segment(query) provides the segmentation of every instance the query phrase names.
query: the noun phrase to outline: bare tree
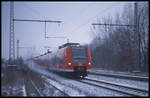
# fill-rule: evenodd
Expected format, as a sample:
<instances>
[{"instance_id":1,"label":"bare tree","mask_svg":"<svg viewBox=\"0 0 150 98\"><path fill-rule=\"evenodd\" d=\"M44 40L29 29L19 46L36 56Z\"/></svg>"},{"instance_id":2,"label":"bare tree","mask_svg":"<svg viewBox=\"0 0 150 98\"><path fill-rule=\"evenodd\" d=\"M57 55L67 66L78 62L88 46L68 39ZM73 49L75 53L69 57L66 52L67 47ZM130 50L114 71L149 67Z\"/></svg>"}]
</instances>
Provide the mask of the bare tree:
<instances>
[{"instance_id":1,"label":"bare tree","mask_svg":"<svg viewBox=\"0 0 150 98\"><path fill-rule=\"evenodd\" d=\"M138 48L139 50L138 43L138 35L134 30L136 29L133 27L123 27L119 26L115 27L109 26L99 26L97 30L96 28L96 35L93 40L90 46L92 51L92 56L94 67L99 67L109 69L123 70L127 71L131 71L135 69L135 67L134 66L138 64ZM138 14L139 31L141 35L140 41L141 47L141 53L142 57L141 59L142 65L140 69L142 70L146 70L148 66L148 31L149 33L148 25L149 27L148 18L148 3L143 3L139 2L138 5ZM97 22L102 23L100 22L104 23L111 24L112 22L118 24L124 24L133 25L134 23L134 4L130 4L130 3L125 5L123 13L121 15L118 13L116 14L116 18L114 22L111 17L103 18L103 20ZM95 46L95 47L92 46L96 45Z\"/></svg>"}]
</instances>

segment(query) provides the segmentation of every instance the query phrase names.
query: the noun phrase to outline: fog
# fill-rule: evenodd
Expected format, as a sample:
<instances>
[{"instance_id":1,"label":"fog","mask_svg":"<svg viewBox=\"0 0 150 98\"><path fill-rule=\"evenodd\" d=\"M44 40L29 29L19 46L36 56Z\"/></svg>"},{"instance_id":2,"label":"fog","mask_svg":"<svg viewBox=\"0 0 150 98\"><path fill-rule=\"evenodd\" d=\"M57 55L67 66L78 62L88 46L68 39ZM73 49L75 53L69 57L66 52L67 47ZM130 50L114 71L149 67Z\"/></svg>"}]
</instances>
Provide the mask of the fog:
<instances>
[{"instance_id":1,"label":"fog","mask_svg":"<svg viewBox=\"0 0 150 98\"><path fill-rule=\"evenodd\" d=\"M66 36L69 40L69 42L77 42L83 44L89 44L93 38L91 30L92 28L92 23L97 22L97 19L101 19L102 17L109 16L114 17L117 11L118 12L122 13L123 5L128 2L14 2L14 18L17 19L29 19L46 20L61 21L63 22L59 24L55 23L47 23L46 28L47 37L57 37ZM38 55L43 53L47 50L46 46L51 47L50 50L55 50L58 46L63 44L67 42L67 38L53 38L45 39L45 25L44 23L36 22L14 21L15 44L15 46L18 39L20 42L20 47L33 47L32 50L29 48L20 48L19 53L20 56L27 57L32 54L34 55ZM7 58L8 60L9 48L9 44L10 22L10 2L2 2L2 40L2 58ZM16 55L16 48L15 48L15 57Z\"/></svg>"}]
</instances>

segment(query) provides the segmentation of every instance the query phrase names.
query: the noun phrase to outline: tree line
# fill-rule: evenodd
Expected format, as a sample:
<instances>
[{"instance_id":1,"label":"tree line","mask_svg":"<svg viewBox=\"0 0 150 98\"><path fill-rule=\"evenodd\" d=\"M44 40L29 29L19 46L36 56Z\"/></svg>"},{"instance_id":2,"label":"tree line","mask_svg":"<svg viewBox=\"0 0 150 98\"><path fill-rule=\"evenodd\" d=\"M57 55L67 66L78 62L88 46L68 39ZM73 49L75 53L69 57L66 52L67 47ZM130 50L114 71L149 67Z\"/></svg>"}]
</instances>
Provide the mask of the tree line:
<instances>
[{"instance_id":1,"label":"tree line","mask_svg":"<svg viewBox=\"0 0 150 98\"><path fill-rule=\"evenodd\" d=\"M96 26L94 30L93 29L92 34L94 34L94 37L90 45L91 52L93 63L93 67L99 68L116 70L125 71L132 71L137 70L144 71L148 72L148 54L149 28L149 16L148 2L138 2L137 5L137 9L138 9L136 18L137 17L138 18L137 23L138 29L140 36L140 40L137 38L139 37L138 32L134 32L135 28L131 26L114 26L104 25ZM111 24L121 24L134 25L134 17L135 19L134 10L134 4L126 4L122 13L121 14L117 13L114 20L112 17L108 16L109 17L104 17L101 21L99 18L98 23ZM139 48L140 50L140 57L142 58L139 59ZM140 65L139 67L138 63L140 60ZM140 48L139 47L139 42L140 44Z\"/></svg>"}]
</instances>

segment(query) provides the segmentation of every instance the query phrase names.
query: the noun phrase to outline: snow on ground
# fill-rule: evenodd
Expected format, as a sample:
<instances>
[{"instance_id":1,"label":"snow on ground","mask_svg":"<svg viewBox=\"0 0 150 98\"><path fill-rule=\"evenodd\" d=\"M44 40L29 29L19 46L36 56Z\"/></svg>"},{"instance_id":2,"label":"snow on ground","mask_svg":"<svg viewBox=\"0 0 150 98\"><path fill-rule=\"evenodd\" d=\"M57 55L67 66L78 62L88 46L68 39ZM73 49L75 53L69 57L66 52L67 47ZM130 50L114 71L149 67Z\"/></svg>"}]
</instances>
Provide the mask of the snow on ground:
<instances>
[{"instance_id":1,"label":"snow on ground","mask_svg":"<svg viewBox=\"0 0 150 98\"><path fill-rule=\"evenodd\" d=\"M2 86L2 95L6 95L9 96L10 95L10 91L11 87L6 87Z\"/></svg>"},{"instance_id":2,"label":"snow on ground","mask_svg":"<svg viewBox=\"0 0 150 98\"><path fill-rule=\"evenodd\" d=\"M107 87L118 90L122 90L121 91L133 94L140 96L148 96L148 93L145 93L141 92L143 93L139 92L134 91L136 90L131 90L117 86L108 84L95 82L96 81L83 80L84 82L88 81L88 83L90 83L102 86ZM111 83L113 82L104 81L102 82ZM114 84L118 85L118 83L112 83ZM90 79L89 77L88 79ZM94 80L96 80L95 78ZM128 85L127 87L129 87ZM92 78L92 80L93 80L93 79ZM125 85L124 84L124 86L125 86Z\"/></svg>"},{"instance_id":3,"label":"snow on ground","mask_svg":"<svg viewBox=\"0 0 150 98\"><path fill-rule=\"evenodd\" d=\"M23 94L23 80L24 76L22 71L15 70L17 69L14 67L3 67L2 71L3 75L3 77L1 77L2 81L1 79L2 84L1 82L2 91L1 92L2 96L22 96Z\"/></svg>"},{"instance_id":4,"label":"snow on ground","mask_svg":"<svg viewBox=\"0 0 150 98\"><path fill-rule=\"evenodd\" d=\"M99 80L102 80L110 82L115 83L122 85L124 85L132 87L144 89L149 90L149 86L148 82L138 81L125 79L121 79L114 77L109 77L98 75L100 76L96 75L90 75L89 73L88 77L91 78Z\"/></svg>"},{"instance_id":5,"label":"snow on ground","mask_svg":"<svg viewBox=\"0 0 150 98\"><path fill-rule=\"evenodd\" d=\"M43 91L41 92L45 95L43 96L64 96L64 94L61 94L58 90L54 89L51 85L49 85L46 83L44 83L45 87Z\"/></svg>"},{"instance_id":6,"label":"snow on ground","mask_svg":"<svg viewBox=\"0 0 150 98\"><path fill-rule=\"evenodd\" d=\"M50 79L46 79L49 83L53 85L62 91L66 93L71 96L80 96L78 95L82 96L86 96L87 95L83 94L76 90L67 86L64 85L66 84L62 84L61 82L61 84L57 82Z\"/></svg>"},{"instance_id":7,"label":"snow on ground","mask_svg":"<svg viewBox=\"0 0 150 98\"><path fill-rule=\"evenodd\" d=\"M18 85L14 85L16 86L2 86L2 95L5 96L22 96L22 87Z\"/></svg>"},{"instance_id":8,"label":"snow on ground","mask_svg":"<svg viewBox=\"0 0 150 98\"><path fill-rule=\"evenodd\" d=\"M71 79L65 78L62 77L52 73L50 71L46 70L45 69L38 66L35 66L33 62L31 62L29 67L33 70L40 73L47 75L56 80L60 83L61 83L66 86L62 87L65 91L65 88L67 92L71 94L77 96L75 95L79 94L79 96L85 96L83 95L90 96L125 96L125 95L120 93L111 91L107 89L96 87L82 83ZM56 86L57 85L58 87L61 86L55 83ZM75 93L74 91L76 91L74 90L79 91ZM49 82L53 84L54 84L54 82Z\"/></svg>"},{"instance_id":9,"label":"snow on ground","mask_svg":"<svg viewBox=\"0 0 150 98\"><path fill-rule=\"evenodd\" d=\"M92 72L96 73L94 72L98 73L102 73L115 74L126 75L139 76L148 77L148 73L139 73L127 72L115 71L111 70L107 70L99 68L91 68L93 69L88 72Z\"/></svg>"},{"instance_id":10,"label":"snow on ground","mask_svg":"<svg viewBox=\"0 0 150 98\"><path fill-rule=\"evenodd\" d=\"M23 85L22 88L23 95L24 97L27 96L25 88L25 85Z\"/></svg>"},{"instance_id":11,"label":"snow on ground","mask_svg":"<svg viewBox=\"0 0 150 98\"><path fill-rule=\"evenodd\" d=\"M40 95L41 97L42 95L39 90L36 86L32 80L31 81L32 84L36 90Z\"/></svg>"}]
</instances>

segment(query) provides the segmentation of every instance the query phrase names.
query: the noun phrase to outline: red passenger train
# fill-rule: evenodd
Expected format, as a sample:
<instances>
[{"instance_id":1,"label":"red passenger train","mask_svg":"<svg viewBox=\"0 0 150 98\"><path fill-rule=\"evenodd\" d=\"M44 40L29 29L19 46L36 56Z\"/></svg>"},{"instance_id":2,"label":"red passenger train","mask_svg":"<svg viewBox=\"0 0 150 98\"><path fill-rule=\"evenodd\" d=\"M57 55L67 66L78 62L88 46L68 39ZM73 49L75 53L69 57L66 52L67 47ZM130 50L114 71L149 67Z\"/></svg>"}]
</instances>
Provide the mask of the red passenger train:
<instances>
[{"instance_id":1,"label":"red passenger train","mask_svg":"<svg viewBox=\"0 0 150 98\"><path fill-rule=\"evenodd\" d=\"M90 70L92 68L92 64L90 50L87 46L82 46L78 43L67 43L61 46L59 46L59 49L53 52L48 52L44 54L34 58L35 63L37 63L39 65L47 67L48 69L62 72L72 72L75 74L73 75L80 76L84 77L87 76L87 70Z\"/></svg>"}]
</instances>

